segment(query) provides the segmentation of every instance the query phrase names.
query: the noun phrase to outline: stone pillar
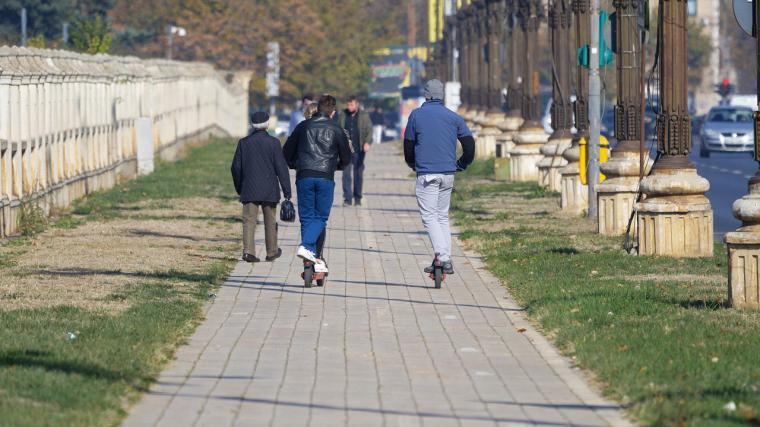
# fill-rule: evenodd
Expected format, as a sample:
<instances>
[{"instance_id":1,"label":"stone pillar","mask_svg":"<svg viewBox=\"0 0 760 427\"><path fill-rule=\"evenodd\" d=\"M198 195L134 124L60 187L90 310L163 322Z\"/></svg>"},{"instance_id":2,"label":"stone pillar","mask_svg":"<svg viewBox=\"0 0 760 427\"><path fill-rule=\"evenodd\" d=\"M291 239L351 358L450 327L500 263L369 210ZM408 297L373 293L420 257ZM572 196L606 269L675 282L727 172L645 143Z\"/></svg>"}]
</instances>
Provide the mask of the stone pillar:
<instances>
[{"instance_id":1,"label":"stone pillar","mask_svg":"<svg viewBox=\"0 0 760 427\"><path fill-rule=\"evenodd\" d=\"M472 62L474 58L472 50L473 27L471 7L463 7L458 13L458 22L460 26L461 41L460 66L462 89L462 105L460 108L460 114L466 121L468 126L472 126L473 109L474 101L474 91L472 75L473 66Z\"/></svg>"},{"instance_id":2,"label":"stone pillar","mask_svg":"<svg viewBox=\"0 0 760 427\"><path fill-rule=\"evenodd\" d=\"M572 124L571 81L572 48L570 36L572 21L572 13L569 0L552 0L549 4L549 17L550 37L554 67L552 75L553 91L551 112L552 126L554 130L547 144L540 148L544 157L538 162L539 176L539 184L557 192L561 191L561 177L560 170L568 164L566 159L561 156L572 143Z\"/></svg>"},{"instance_id":3,"label":"stone pillar","mask_svg":"<svg viewBox=\"0 0 760 427\"><path fill-rule=\"evenodd\" d=\"M617 104L615 108L615 134L619 144L612 152L609 160L599 167L607 180L597 187L598 197L598 232L604 235L621 235L626 233L636 199L639 182L639 145L643 130L641 126L642 90L640 83L641 58L641 39L637 21L640 4L639 0L615 0L617 37L617 56L616 60L618 95ZM635 225L631 224L631 232L635 234Z\"/></svg>"},{"instance_id":4,"label":"stone pillar","mask_svg":"<svg viewBox=\"0 0 760 427\"><path fill-rule=\"evenodd\" d=\"M749 180L748 189L748 194L733 203L733 215L742 221L742 226L734 232L727 233L724 240L727 245L729 262L728 273L728 298L730 306L739 308L760 309L760 170ZM754 160L760 163L760 115L756 112L754 116L754 139L755 143ZM760 40L756 41L756 59L760 60ZM760 84L760 61L756 63L757 80ZM760 17L760 5L755 3L755 18Z\"/></svg>"},{"instance_id":5,"label":"stone pillar","mask_svg":"<svg viewBox=\"0 0 760 427\"><path fill-rule=\"evenodd\" d=\"M561 178L561 209L565 212L572 214L583 214L588 208L588 188L580 182L580 167L579 163L580 153L579 143L580 139L588 139L589 122L587 101L588 97L588 69L577 65L576 70L576 99L574 108L576 135L572 142L571 147L565 150L563 156L569 164L560 170ZM589 25L590 19L589 0L572 0L572 7L575 20L575 47L579 48L590 43Z\"/></svg>"},{"instance_id":6,"label":"stone pillar","mask_svg":"<svg viewBox=\"0 0 760 427\"><path fill-rule=\"evenodd\" d=\"M505 0L505 10L508 35L508 53L507 57L509 76L509 81L506 99L508 112L499 123L498 127L501 132L497 137L497 144L502 152L501 160L496 161L508 164L512 161L510 152L514 149L514 136L523 122L522 115L522 53L524 34L516 19L516 0ZM511 173L506 175L511 180Z\"/></svg>"},{"instance_id":7,"label":"stone pillar","mask_svg":"<svg viewBox=\"0 0 760 427\"><path fill-rule=\"evenodd\" d=\"M499 52L505 8L504 2L500 0L488 0L485 4L486 15L484 21L488 24L485 32L487 35L485 53L487 77L485 82L486 88L483 96L486 108L486 114L482 121L482 130L479 135L479 142L481 146L481 157L486 158L495 157L497 140L502 132L499 126L504 117L501 108L501 65L499 61Z\"/></svg>"},{"instance_id":8,"label":"stone pillar","mask_svg":"<svg viewBox=\"0 0 760 427\"><path fill-rule=\"evenodd\" d=\"M661 155L660 159L654 166L651 174L643 180L640 187L646 198L635 206L638 212L639 255L660 255L678 257L707 257L713 254L713 215L710 203L704 194L709 188L709 182L697 174L696 167L687 159L691 148L691 122L687 106L687 67L686 54L687 32L686 28L687 6L683 0L664 0L661 15L662 29L660 74L661 112L658 118L658 151Z\"/></svg>"},{"instance_id":9,"label":"stone pillar","mask_svg":"<svg viewBox=\"0 0 760 427\"><path fill-rule=\"evenodd\" d=\"M511 169L510 176L512 181L537 181L539 177L537 163L543 156L540 152L540 148L546 143L548 137L540 123L541 113L539 88L540 84L539 73L537 68L538 50L538 30L543 11L541 0L518 0L518 8L517 12L520 24L524 32L525 40L523 51L524 71L523 85L522 116L524 120L514 140L515 146L510 153L511 157L510 165Z\"/></svg>"}]
</instances>

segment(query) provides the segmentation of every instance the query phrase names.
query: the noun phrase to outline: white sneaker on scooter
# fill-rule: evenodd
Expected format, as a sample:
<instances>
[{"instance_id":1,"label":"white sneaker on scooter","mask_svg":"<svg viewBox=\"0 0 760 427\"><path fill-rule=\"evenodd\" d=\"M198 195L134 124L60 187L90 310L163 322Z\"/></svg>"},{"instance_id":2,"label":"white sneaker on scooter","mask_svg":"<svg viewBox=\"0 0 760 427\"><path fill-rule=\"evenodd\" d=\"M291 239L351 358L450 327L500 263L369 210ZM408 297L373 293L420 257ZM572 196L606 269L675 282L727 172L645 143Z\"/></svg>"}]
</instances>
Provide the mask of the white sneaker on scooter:
<instances>
[{"instance_id":1,"label":"white sneaker on scooter","mask_svg":"<svg viewBox=\"0 0 760 427\"><path fill-rule=\"evenodd\" d=\"M303 246L299 246L297 251L297 255L298 257L311 262L317 264L321 261L317 259L317 258L315 254Z\"/></svg>"},{"instance_id":2,"label":"white sneaker on scooter","mask_svg":"<svg viewBox=\"0 0 760 427\"><path fill-rule=\"evenodd\" d=\"M326 264L323 260L319 260L319 262L315 263L314 266L314 271L317 273L323 273L327 274L329 273L328 268Z\"/></svg>"}]
</instances>

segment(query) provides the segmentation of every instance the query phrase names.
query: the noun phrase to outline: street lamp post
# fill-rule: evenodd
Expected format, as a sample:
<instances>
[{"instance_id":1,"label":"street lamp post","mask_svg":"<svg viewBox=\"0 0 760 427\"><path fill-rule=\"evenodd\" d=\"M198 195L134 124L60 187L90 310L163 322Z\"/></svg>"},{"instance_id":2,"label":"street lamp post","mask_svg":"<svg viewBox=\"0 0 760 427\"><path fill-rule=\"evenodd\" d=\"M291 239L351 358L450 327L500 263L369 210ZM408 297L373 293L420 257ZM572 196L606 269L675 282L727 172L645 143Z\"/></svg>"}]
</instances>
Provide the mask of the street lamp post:
<instances>
[{"instance_id":1,"label":"street lamp post","mask_svg":"<svg viewBox=\"0 0 760 427\"><path fill-rule=\"evenodd\" d=\"M713 215L710 203L704 194L709 188L709 182L697 174L696 167L687 159L691 149L691 119L688 112L687 99L687 63L686 59L687 45L687 2L680 0L662 0L660 14L660 91L661 111L657 122L659 159L652 168L652 173L643 180L640 186L645 199L636 205L638 213L639 255L661 255L679 257L702 257L713 256Z\"/></svg>"},{"instance_id":2,"label":"street lamp post","mask_svg":"<svg viewBox=\"0 0 760 427\"><path fill-rule=\"evenodd\" d=\"M587 186L583 185L580 178L580 148L579 141L583 139L588 140L589 121L588 112L588 87L589 75L588 70L576 62L576 100L574 106L574 111L576 134L570 147L564 151L563 156L569 164L560 170L561 177L561 209L567 213L582 214L588 207L588 193ZM575 20L575 34L576 48L582 48L590 43L590 0L572 0L572 8Z\"/></svg>"},{"instance_id":3,"label":"street lamp post","mask_svg":"<svg viewBox=\"0 0 760 427\"><path fill-rule=\"evenodd\" d=\"M459 59L458 63L460 84L460 97L461 103L459 109L459 113L462 117L467 118L470 110L470 95L469 76L468 72L469 68L469 32L467 20L467 15L465 9L459 9L456 15L457 33L457 41L459 48Z\"/></svg>"},{"instance_id":4,"label":"street lamp post","mask_svg":"<svg viewBox=\"0 0 760 427\"><path fill-rule=\"evenodd\" d=\"M638 191L640 154L642 94L640 79L642 57L641 34L638 22L641 7L647 6L640 0L615 0L615 23L617 36L616 45L617 56L616 62L618 97L614 112L615 116L615 135L618 143L607 162L600 165L600 169L606 175L606 180L598 186L598 232L604 235L621 235L626 232Z\"/></svg>"},{"instance_id":5,"label":"street lamp post","mask_svg":"<svg viewBox=\"0 0 760 427\"><path fill-rule=\"evenodd\" d=\"M729 260L728 275L728 299L731 307L760 309L760 239L760 168L748 183L748 194L733 203L733 215L742 222L742 226L735 231L726 234L725 239L727 246ZM760 113L754 112L754 160L760 164ZM760 38L756 37L756 77L760 94ZM760 2L753 2L755 22L760 22Z\"/></svg>"},{"instance_id":6,"label":"street lamp post","mask_svg":"<svg viewBox=\"0 0 760 427\"><path fill-rule=\"evenodd\" d=\"M510 166L510 177L512 181L537 181L539 177L537 163L544 157L540 152L540 147L548 141L548 136L545 132L540 122L541 113L540 100L540 81L537 67L538 51L538 33L540 22L543 17L543 7L540 0L518 0L517 15L525 37L523 52L524 70L522 84L523 92L522 115L524 120L514 140L515 146L510 152L511 157Z\"/></svg>"},{"instance_id":7,"label":"street lamp post","mask_svg":"<svg viewBox=\"0 0 760 427\"><path fill-rule=\"evenodd\" d=\"M504 19L504 2L500 0L487 0L483 4L481 17L486 26L483 30L486 35L484 54L486 60L484 68L486 75L483 81L485 88L483 95L483 103L485 107L485 116L482 122L483 128L479 136L480 144L480 157L488 158L496 154L497 139L502 133L498 126L503 119L503 114L501 110L501 65L499 61L499 51Z\"/></svg>"},{"instance_id":8,"label":"street lamp post","mask_svg":"<svg viewBox=\"0 0 760 427\"><path fill-rule=\"evenodd\" d=\"M548 141L540 150L545 157L538 162L539 182L542 186L547 187L554 191L561 191L561 180L560 169L567 165L567 160L562 157L563 152L572 144L572 125L571 78L572 50L571 41L572 11L569 0L550 0L548 22L550 29L550 39L552 47L552 82L553 90L552 95L551 118L553 132Z\"/></svg>"}]
</instances>

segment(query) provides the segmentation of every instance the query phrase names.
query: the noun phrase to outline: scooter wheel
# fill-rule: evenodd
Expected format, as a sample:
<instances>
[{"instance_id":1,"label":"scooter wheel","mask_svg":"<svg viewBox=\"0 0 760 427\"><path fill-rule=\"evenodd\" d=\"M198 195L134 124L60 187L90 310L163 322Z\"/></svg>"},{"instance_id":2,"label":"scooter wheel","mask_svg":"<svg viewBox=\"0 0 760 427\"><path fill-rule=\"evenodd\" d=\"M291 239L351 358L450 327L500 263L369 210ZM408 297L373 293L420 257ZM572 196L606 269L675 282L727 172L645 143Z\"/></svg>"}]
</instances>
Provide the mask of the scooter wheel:
<instances>
[{"instance_id":1,"label":"scooter wheel","mask_svg":"<svg viewBox=\"0 0 760 427\"><path fill-rule=\"evenodd\" d=\"M443 273L443 268L441 267L435 267L433 272L434 276L434 278L433 276L435 286L436 290L441 288L444 276Z\"/></svg>"},{"instance_id":2,"label":"scooter wheel","mask_svg":"<svg viewBox=\"0 0 760 427\"><path fill-rule=\"evenodd\" d=\"M311 288L312 286L314 271L314 267L312 266L305 266L304 269L303 278L304 280L304 284L306 288Z\"/></svg>"}]
</instances>

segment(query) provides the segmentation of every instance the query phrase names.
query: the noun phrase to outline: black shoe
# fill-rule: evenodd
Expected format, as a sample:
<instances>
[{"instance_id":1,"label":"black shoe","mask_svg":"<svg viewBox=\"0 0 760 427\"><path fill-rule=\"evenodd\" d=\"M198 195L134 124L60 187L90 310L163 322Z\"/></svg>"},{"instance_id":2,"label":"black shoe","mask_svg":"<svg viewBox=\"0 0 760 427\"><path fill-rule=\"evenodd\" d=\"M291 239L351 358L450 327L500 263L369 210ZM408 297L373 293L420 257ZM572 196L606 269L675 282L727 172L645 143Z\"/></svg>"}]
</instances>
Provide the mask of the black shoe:
<instances>
[{"instance_id":1,"label":"black shoe","mask_svg":"<svg viewBox=\"0 0 760 427\"><path fill-rule=\"evenodd\" d=\"M278 248L277 253L273 256L267 256L266 259L267 262L271 262L282 256L282 252L283 253L281 248Z\"/></svg>"},{"instance_id":2,"label":"black shoe","mask_svg":"<svg viewBox=\"0 0 760 427\"><path fill-rule=\"evenodd\" d=\"M451 261L448 261L443 263L443 270L444 274L451 275L455 274L454 273L453 265ZM424 271L427 275L433 273L434 269L434 265L425 268Z\"/></svg>"},{"instance_id":3,"label":"black shoe","mask_svg":"<svg viewBox=\"0 0 760 427\"><path fill-rule=\"evenodd\" d=\"M444 274L451 275L455 274L454 273L453 263L450 261L443 263L443 270Z\"/></svg>"},{"instance_id":4,"label":"black shoe","mask_svg":"<svg viewBox=\"0 0 760 427\"><path fill-rule=\"evenodd\" d=\"M344 200L343 206L345 207L349 207L352 206L352 201L350 200Z\"/></svg>"},{"instance_id":5,"label":"black shoe","mask_svg":"<svg viewBox=\"0 0 760 427\"><path fill-rule=\"evenodd\" d=\"M355 203L353 204L356 206L360 206L362 205L361 200L362 199L356 199Z\"/></svg>"},{"instance_id":6,"label":"black shoe","mask_svg":"<svg viewBox=\"0 0 760 427\"><path fill-rule=\"evenodd\" d=\"M256 263L260 262L260 259L255 256L250 254L244 253L242 258L243 260L244 261L250 263Z\"/></svg>"}]
</instances>

